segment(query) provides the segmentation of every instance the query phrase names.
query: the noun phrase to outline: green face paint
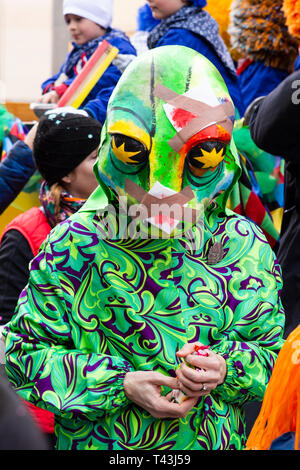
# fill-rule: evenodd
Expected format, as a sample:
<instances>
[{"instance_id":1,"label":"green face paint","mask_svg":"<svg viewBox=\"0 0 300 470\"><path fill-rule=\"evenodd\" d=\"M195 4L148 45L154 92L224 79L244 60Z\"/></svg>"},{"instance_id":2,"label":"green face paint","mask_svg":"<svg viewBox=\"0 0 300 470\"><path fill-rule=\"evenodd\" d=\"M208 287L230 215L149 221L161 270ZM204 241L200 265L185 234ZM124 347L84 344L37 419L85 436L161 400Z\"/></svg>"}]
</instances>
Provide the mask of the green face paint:
<instances>
[{"instance_id":1,"label":"green face paint","mask_svg":"<svg viewBox=\"0 0 300 470\"><path fill-rule=\"evenodd\" d=\"M152 226L152 233L159 237L164 232L169 236L175 236L179 232L185 231L201 218L208 205L218 194L228 191L234 180L234 176L238 167L237 156L231 137L234 117L234 109L224 81L215 67L204 57L191 49L179 46L167 46L152 50L132 62L121 78L109 102L106 122L103 129L98 161L95 170L99 181L106 193L110 202L117 204L121 197L125 200L132 219L148 221ZM143 223L141 231L147 231L150 227ZM143 206L143 215L139 212ZM181 222L179 230L177 222Z\"/></svg>"}]
</instances>

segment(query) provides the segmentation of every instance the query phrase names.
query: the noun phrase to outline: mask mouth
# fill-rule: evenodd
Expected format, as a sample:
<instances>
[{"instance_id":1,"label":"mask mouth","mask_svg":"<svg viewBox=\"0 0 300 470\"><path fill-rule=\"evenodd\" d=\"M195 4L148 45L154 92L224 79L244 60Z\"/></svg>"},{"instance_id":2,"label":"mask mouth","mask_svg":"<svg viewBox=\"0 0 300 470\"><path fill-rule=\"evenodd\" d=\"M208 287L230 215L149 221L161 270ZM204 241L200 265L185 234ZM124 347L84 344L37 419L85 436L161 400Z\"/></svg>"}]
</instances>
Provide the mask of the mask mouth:
<instances>
[{"instance_id":1,"label":"mask mouth","mask_svg":"<svg viewBox=\"0 0 300 470\"><path fill-rule=\"evenodd\" d=\"M171 206L165 203L164 200L179 193L169 188L162 185L157 181L152 187L148 193L151 196L153 196L159 200L157 205L157 209L152 207L152 205L150 209L150 216L145 220L155 227L169 235L174 231L182 219L179 214L183 212L182 209L187 206L187 203L181 205L182 201L174 202ZM155 215L152 214L156 212L158 209L159 213ZM178 205L178 207L174 207L174 205ZM173 205L173 213L172 211L172 207Z\"/></svg>"},{"instance_id":2,"label":"mask mouth","mask_svg":"<svg viewBox=\"0 0 300 470\"><path fill-rule=\"evenodd\" d=\"M160 230L170 235L174 231L177 226L179 222L179 221L169 216L161 214L160 214L153 217L146 219L147 221Z\"/></svg>"},{"instance_id":3,"label":"mask mouth","mask_svg":"<svg viewBox=\"0 0 300 470\"><path fill-rule=\"evenodd\" d=\"M132 219L136 221L141 220L150 224L168 235L172 234L179 224L192 224L196 223L200 213L199 210L188 207L188 202L194 199L195 194L189 185L179 192L177 192L157 182L153 185L149 192L144 191L140 186L128 179L125 182L125 191L139 203L129 208L129 214Z\"/></svg>"}]
</instances>

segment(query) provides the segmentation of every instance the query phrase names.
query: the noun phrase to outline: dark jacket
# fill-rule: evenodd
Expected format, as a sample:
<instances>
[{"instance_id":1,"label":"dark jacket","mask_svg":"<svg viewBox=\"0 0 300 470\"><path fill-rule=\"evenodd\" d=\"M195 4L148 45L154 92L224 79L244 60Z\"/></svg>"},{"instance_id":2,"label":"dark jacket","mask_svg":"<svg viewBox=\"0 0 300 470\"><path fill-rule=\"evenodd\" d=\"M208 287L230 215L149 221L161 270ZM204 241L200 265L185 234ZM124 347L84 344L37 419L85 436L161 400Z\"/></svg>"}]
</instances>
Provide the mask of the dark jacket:
<instances>
[{"instance_id":1,"label":"dark jacket","mask_svg":"<svg viewBox=\"0 0 300 470\"><path fill-rule=\"evenodd\" d=\"M300 70L288 77L266 97L262 101L252 116L249 126L253 140L259 147L268 152L277 155L281 155L285 160L285 202L280 244L277 256L283 272L283 283L282 300L286 313L286 337L300 322L300 245L299 241L300 233L300 144L299 133L300 111Z\"/></svg>"},{"instance_id":2,"label":"dark jacket","mask_svg":"<svg viewBox=\"0 0 300 470\"><path fill-rule=\"evenodd\" d=\"M0 450L51 450L45 438L35 424L23 403L12 389L3 372L0 375Z\"/></svg>"},{"instance_id":3,"label":"dark jacket","mask_svg":"<svg viewBox=\"0 0 300 470\"><path fill-rule=\"evenodd\" d=\"M19 141L14 144L6 158L0 162L0 215L18 195L26 184L35 171L36 169L32 156L32 151L23 141Z\"/></svg>"}]
</instances>

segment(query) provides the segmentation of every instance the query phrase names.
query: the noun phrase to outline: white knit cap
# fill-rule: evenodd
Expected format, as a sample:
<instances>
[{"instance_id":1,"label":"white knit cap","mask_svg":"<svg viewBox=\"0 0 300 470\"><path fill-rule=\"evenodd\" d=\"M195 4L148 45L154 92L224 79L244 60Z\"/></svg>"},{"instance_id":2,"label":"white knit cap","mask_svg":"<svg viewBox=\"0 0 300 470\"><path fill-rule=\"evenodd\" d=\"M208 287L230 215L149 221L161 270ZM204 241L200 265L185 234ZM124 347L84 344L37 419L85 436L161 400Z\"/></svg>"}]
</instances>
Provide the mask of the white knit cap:
<instances>
[{"instance_id":1,"label":"white knit cap","mask_svg":"<svg viewBox=\"0 0 300 470\"><path fill-rule=\"evenodd\" d=\"M90 20L104 28L111 26L113 15L113 0L64 0L63 5L63 15L69 14L73 14Z\"/></svg>"}]
</instances>

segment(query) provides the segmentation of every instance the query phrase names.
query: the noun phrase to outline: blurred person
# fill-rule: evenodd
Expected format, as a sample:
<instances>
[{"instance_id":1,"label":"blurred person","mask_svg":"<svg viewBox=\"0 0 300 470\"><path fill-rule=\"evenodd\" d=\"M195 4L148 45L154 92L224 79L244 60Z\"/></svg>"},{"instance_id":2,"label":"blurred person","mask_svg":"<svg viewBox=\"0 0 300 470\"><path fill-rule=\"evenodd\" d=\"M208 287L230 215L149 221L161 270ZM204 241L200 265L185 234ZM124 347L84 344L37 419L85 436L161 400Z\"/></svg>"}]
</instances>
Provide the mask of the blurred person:
<instances>
[{"instance_id":1,"label":"blurred person","mask_svg":"<svg viewBox=\"0 0 300 470\"><path fill-rule=\"evenodd\" d=\"M32 450L50 450L47 441L36 425L30 414L23 403L12 388L4 374L0 374L0 451L19 450L25 451Z\"/></svg>"},{"instance_id":2,"label":"blurred person","mask_svg":"<svg viewBox=\"0 0 300 470\"><path fill-rule=\"evenodd\" d=\"M282 269L283 283L282 300L286 313L286 323L285 336L291 333L300 323L300 277L299 273L300 261L300 248L299 244L300 226L300 219L299 215L300 207L300 173L298 127L300 112L299 96L300 70L290 75L268 95L261 100L251 118L249 125L252 138L258 147L270 153L282 155L285 161L284 200L284 209L280 240L277 256Z\"/></svg>"},{"instance_id":3,"label":"blurred person","mask_svg":"<svg viewBox=\"0 0 300 470\"><path fill-rule=\"evenodd\" d=\"M36 168L32 156L32 149L33 141L36 130L36 126L34 126L26 136L24 140L19 140L14 143L7 155L0 163L0 215L8 207L19 194L36 170Z\"/></svg>"},{"instance_id":4,"label":"blurred person","mask_svg":"<svg viewBox=\"0 0 300 470\"><path fill-rule=\"evenodd\" d=\"M216 21L208 12L202 9L206 6L206 0L147 0L154 18L161 21L150 33L148 37L148 46L150 49L166 45L180 45L192 48L203 55L214 64L220 73L224 80L235 105L240 115L244 113L244 108L238 82L234 63L228 50L224 42L219 33L219 27Z\"/></svg>"},{"instance_id":5,"label":"blurred person","mask_svg":"<svg viewBox=\"0 0 300 470\"><path fill-rule=\"evenodd\" d=\"M264 0L260 1L254 0L234 0L231 5L230 22L228 30L230 36L232 57L238 62L237 74L245 110L254 100L271 92L278 85L293 71L294 63L298 53L298 47L294 37L289 32L283 10L283 0Z\"/></svg>"},{"instance_id":6,"label":"blurred person","mask_svg":"<svg viewBox=\"0 0 300 470\"><path fill-rule=\"evenodd\" d=\"M28 282L30 261L38 254L40 247L52 229L79 209L97 186L97 181L93 171L93 166L96 160L100 137L101 124L82 111L78 112L74 109L69 112L62 108L52 112L41 119L35 130L35 137L33 143L33 156L36 167L44 179L41 186L40 195L41 207L34 207L14 219L5 229L0 240L0 325L5 325L11 320L20 294ZM54 438L54 422L52 413L48 413L35 407L29 406L35 417L43 430L52 442Z\"/></svg>"},{"instance_id":7,"label":"blurred person","mask_svg":"<svg viewBox=\"0 0 300 470\"><path fill-rule=\"evenodd\" d=\"M101 42L105 40L119 50L118 56L114 59L81 105L89 114L103 124L105 119L107 102L117 82L127 66L136 55L136 51L123 31L111 28L113 13L113 0L63 0L63 15L72 40L73 47L58 73L46 80L42 85L43 95L38 99L42 103L57 103L87 62Z\"/></svg>"},{"instance_id":8,"label":"blurred person","mask_svg":"<svg viewBox=\"0 0 300 470\"><path fill-rule=\"evenodd\" d=\"M130 38L131 42L135 48L138 55L148 50L147 40L150 32L160 21L155 19L152 14L152 11L147 3L138 9L137 20L137 30Z\"/></svg>"},{"instance_id":9,"label":"blurred person","mask_svg":"<svg viewBox=\"0 0 300 470\"><path fill-rule=\"evenodd\" d=\"M294 64L294 71L300 70L300 5L299 0L283 0L283 4L282 9L284 13L286 25L291 36L294 38L298 45L298 54Z\"/></svg>"}]
</instances>

